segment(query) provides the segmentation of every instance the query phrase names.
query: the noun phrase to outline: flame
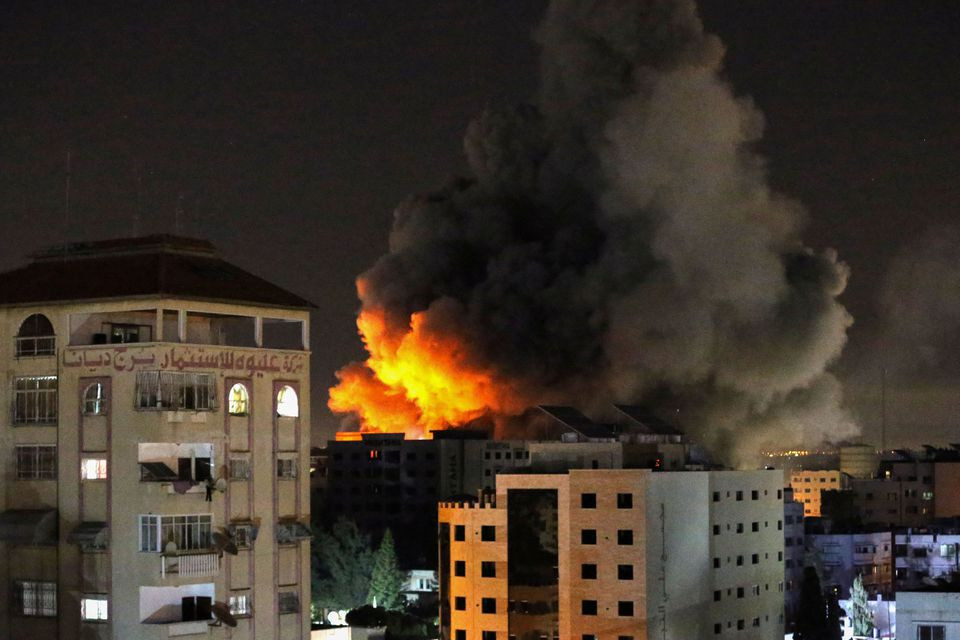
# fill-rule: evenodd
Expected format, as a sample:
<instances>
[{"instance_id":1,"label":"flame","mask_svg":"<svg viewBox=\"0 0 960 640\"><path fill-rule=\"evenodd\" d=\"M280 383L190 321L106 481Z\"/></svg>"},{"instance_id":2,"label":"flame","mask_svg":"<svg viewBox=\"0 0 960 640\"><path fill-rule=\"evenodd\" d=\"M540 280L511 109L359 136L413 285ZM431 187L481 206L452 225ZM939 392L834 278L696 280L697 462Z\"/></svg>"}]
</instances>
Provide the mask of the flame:
<instances>
[{"instance_id":1,"label":"flame","mask_svg":"<svg viewBox=\"0 0 960 640\"><path fill-rule=\"evenodd\" d=\"M358 315L357 326L369 355L365 363L352 363L337 372L338 384L330 389L328 405L333 412L356 414L362 431L404 432L411 437L423 437L431 430L461 425L484 416L520 412L525 405L510 392L508 385L501 384L493 372L469 365L461 337L447 333L441 334L429 327L426 312L413 313L406 327L392 328L383 309L367 307Z\"/></svg>"}]
</instances>

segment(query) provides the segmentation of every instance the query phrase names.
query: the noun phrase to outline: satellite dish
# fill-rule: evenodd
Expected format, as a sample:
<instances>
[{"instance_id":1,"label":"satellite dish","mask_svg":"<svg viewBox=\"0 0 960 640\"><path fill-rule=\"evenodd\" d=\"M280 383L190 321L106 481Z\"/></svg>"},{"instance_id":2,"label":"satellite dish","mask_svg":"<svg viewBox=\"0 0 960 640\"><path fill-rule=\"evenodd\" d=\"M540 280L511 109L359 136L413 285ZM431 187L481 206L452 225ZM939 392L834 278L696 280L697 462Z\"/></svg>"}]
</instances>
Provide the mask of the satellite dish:
<instances>
[{"instance_id":1,"label":"satellite dish","mask_svg":"<svg viewBox=\"0 0 960 640\"><path fill-rule=\"evenodd\" d=\"M173 554L178 551L178 547L175 541L171 540L165 544L164 551L169 554Z\"/></svg>"},{"instance_id":2,"label":"satellite dish","mask_svg":"<svg viewBox=\"0 0 960 640\"><path fill-rule=\"evenodd\" d=\"M229 532L225 528L221 528L218 530L213 532L211 536L214 547L218 550L221 554L225 552L231 555L238 555L238 549Z\"/></svg>"},{"instance_id":3,"label":"satellite dish","mask_svg":"<svg viewBox=\"0 0 960 640\"><path fill-rule=\"evenodd\" d=\"M222 476L216 480L214 484L214 488L221 493L226 491L228 484L226 480Z\"/></svg>"},{"instance_id":4,"label":"satellite dish","mask_svg":"<svg viewBox=\"0 0 960 640\"><path fill-rule=\"evenodd\" d=\"M237 621L230 611L229 605L220 601L216 601L211 607L211 611L216 619L216 622L211 624L210 626L218 626L225 625L234 629L238 625Z\"/></svg>"}]
</instances>

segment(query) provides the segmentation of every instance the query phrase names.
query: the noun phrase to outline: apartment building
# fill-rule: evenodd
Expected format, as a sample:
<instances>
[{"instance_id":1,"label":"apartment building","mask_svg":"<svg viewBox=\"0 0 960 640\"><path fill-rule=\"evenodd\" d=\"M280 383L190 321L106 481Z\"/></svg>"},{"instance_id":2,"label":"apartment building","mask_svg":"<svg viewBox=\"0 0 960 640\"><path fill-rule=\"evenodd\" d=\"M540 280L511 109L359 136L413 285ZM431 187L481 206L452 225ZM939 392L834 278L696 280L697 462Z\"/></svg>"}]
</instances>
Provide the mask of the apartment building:
<instances>
[{"instance_id":1,"label":"apartment building","mask_svg":"<svg viewBox=\"0 0 960 640\"><path fill-rule=\"evenodd\" d=\"M897 590L923 588L931 579L948 578L960 572L960 535L954 529L948 533L925 530L918 532L895 533L894 540L895 560L894 579Z\"/></svg>"},{"instance_id":2,"label":"apartment building","mask_svg":"<svg viewBox=\"0 0 960 640\"><path fill-rule=\"evenodd\" d=\"M636 469L584 469L561 474L498 475L495 494L475 502L442 502L439 510L441 629L443 638L488 640L536 637L590 640L669 638L699 639L722 637L774 639L783 638L783 506L782 477L779 471L727 471L659 473Z\"/></svg>"},{"instance_id":3,"label":"apartment building","mask_svg":"<svg viewBox=\"0 0 960 640\"><path fill-rule=\"evenodd\" d=\"M309 303L222 260L208 242L167 236L68 245L37 254L29 265L0 275L0 359L6 379L0 391L8 422L0 437L0 603L0 638L157 639L184 636L242 639L305 639L309 633L309 505L308 482L309 418ZM238 626L218 626L212 612L219 601L227 605Z\"/></svg>"},{"instance_id":4,"label":"apartment building","mask_svg":"<svg viewBox=\"0 0 960 640\"><path fill-rule=\"evenodd\" d=\"M793 490L788 486L784 491L784 573L785 627L788 632L792 630L798 614L802 580L805 563L804 522L804 505L794 499Z\"/></svg>"},{"instance_id":5,"label":"apartment building","mask_svg":"<svg viewBox=\"0 0 960 640\"><path fill-rule=\"evenodd\" d=\"M833 589L840 598L849 597L854 578L858 575L862 577L864 586L871 597L881 594L887 597L893 593L893 545L891 531L863 531L861 532L807 534L805 538L808 559L817 569L824 589Z\"/></svg>"},{"instance_id":6,"label":"apartment building","mask_svg":"<svg viewBox=\"0 0 960 640\"><path fill-rule=\"evenodd\" d=\"M838 491L848 488L848 477L839 470L803 470L792 472L790 476L790 485L793 490L795 500L804 504L804 517L820 517L822 503L821 492L826 491Z\"/></svg>"}]
</instances>

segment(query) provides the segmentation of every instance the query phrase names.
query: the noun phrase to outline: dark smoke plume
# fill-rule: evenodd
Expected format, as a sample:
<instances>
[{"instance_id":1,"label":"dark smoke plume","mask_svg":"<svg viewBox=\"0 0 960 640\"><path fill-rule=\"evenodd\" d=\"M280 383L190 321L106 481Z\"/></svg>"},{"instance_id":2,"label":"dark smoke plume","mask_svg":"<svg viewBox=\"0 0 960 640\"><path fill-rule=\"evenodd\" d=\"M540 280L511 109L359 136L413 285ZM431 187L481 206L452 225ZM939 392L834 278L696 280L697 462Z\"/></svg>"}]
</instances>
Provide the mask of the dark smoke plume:
<instances>
[{"instance_id":1,"label":"dark smoke plume","mask_svg":"<svg viewBox=\"0 0 960 640\"><path fill-rule=\"evenodd\" d=\"M752 149L763 129L763 118L748 98L737 97L720 73L724 47L716 37L705 33L692 0L553 0L536 35L543 48L541 89L535 105L488 109L469 125L464 144L472 175L429 195L410 199L397 209L388 252L360 280L363 309L382 309L393 327L405 331L413 312L425 312L427 331L459 338L465 363L494 373L503 390L531 402L561 402L596 411L612 402L642 402L679 411L684 428L734 464L759 447L811 443L848 436L857 429L841 404L840 386L826 368L841 353L852 318L837 301L849 273L832 250L816 252L801 243L802 207L768 187L764 162Z\"/></svg>"}]
</instances>

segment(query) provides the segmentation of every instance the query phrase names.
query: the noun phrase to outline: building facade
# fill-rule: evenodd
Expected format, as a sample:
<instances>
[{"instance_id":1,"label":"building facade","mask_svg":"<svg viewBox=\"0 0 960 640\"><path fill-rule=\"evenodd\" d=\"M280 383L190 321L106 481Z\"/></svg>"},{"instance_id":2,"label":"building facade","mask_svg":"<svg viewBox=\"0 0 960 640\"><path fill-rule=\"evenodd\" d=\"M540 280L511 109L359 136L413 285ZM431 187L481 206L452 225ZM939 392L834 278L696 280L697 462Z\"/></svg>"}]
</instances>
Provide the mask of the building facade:
<instances>
[{"instance_id":1,"label":"building facade","mask_svg":"<svg viewBox=\"0 0 960 640\"><path fill-rule=\"evenodd\" d=\"M804 522L804 505L793 498L793 491L788 486L784 491L784 587L785 627L788 632L792 630L798 614L802 580L805 563Z\"/></svg>"},{"instance_id":2,"label":"building facade","mask_svg":"<svg viewBox=\"0 0 960 640\"><path fill-rule=\"evenodd\" d=\"M732 471L656 473L646 470L586 470L557 474L499 475L495 495L475 502L442 502L439 515L441 630L444 639L572 638L596 640L729 637L774 639L783 638L783 502L781 473L775 471L739 472Z\"/></svg>"},{"instance_id":3,"label":"building facade","mask_svg":"<svg viewBox=\"0 0 960 640\"><path fill-rule=\"evenodd\" d=\"M872 532L813 534L805 535L808 562L817 568L823 589L833 589L838 598L848 598L854 579L857 575L862 576L864 586L871 598L879 594L886 596L893 594L893 553L892 534L888 531Z\"/></svg>"},{"instance_id":4,"label":"building facade","mask_svg":"<svg viewBox=\"0 0 960 640\"><path fill-rule=\"evenodd\" d=\"M792 472L790 478L790 485L793 490L795 500L804 504L804 517L820 517L822 501L821 493L825 491L838 491L848 488L848 477L839 470L804 470Z\"/></svg>"},{"instance_id":5,"label":"building facade","mask_svg":"<svg viewBox=\"0 0 960 640\"><path fill-rule=\"evenodd\" d=\"M947 578L960 572L960 533L938 533L925 531L918 533L896 533L895 538L895 582L897 590L920 588L930 579Z\"/></svg>"},{"instance_id":6,"label":"building facade","mask_svg":"<svg viewBox=\"0 0 960 640\"><path fill-rule=\"evenodd\" d=\"M960 637L960 592L954 587L945 589L929 588L922 590L898 592L896 603L896 640L953 640Z\"/></svg>"},{"instance_id":7,"label":"building facade","mask_svg":"<svg viewBox=\"0 0 960 640\"><path fill-rule=\"evenodd\" d=\"M310 603L308 458L309 442L309 303L221 260L207 242L159 236L67 246L39 254L29 266L0 275L0 354L6 379L0 387L0 402L9 417L0 445L4 489L0 494L0 638L160 639L175 636L307 639ZM238 626L211 626L216 601L228 606Z\"/></svg>"}]
</instances>

